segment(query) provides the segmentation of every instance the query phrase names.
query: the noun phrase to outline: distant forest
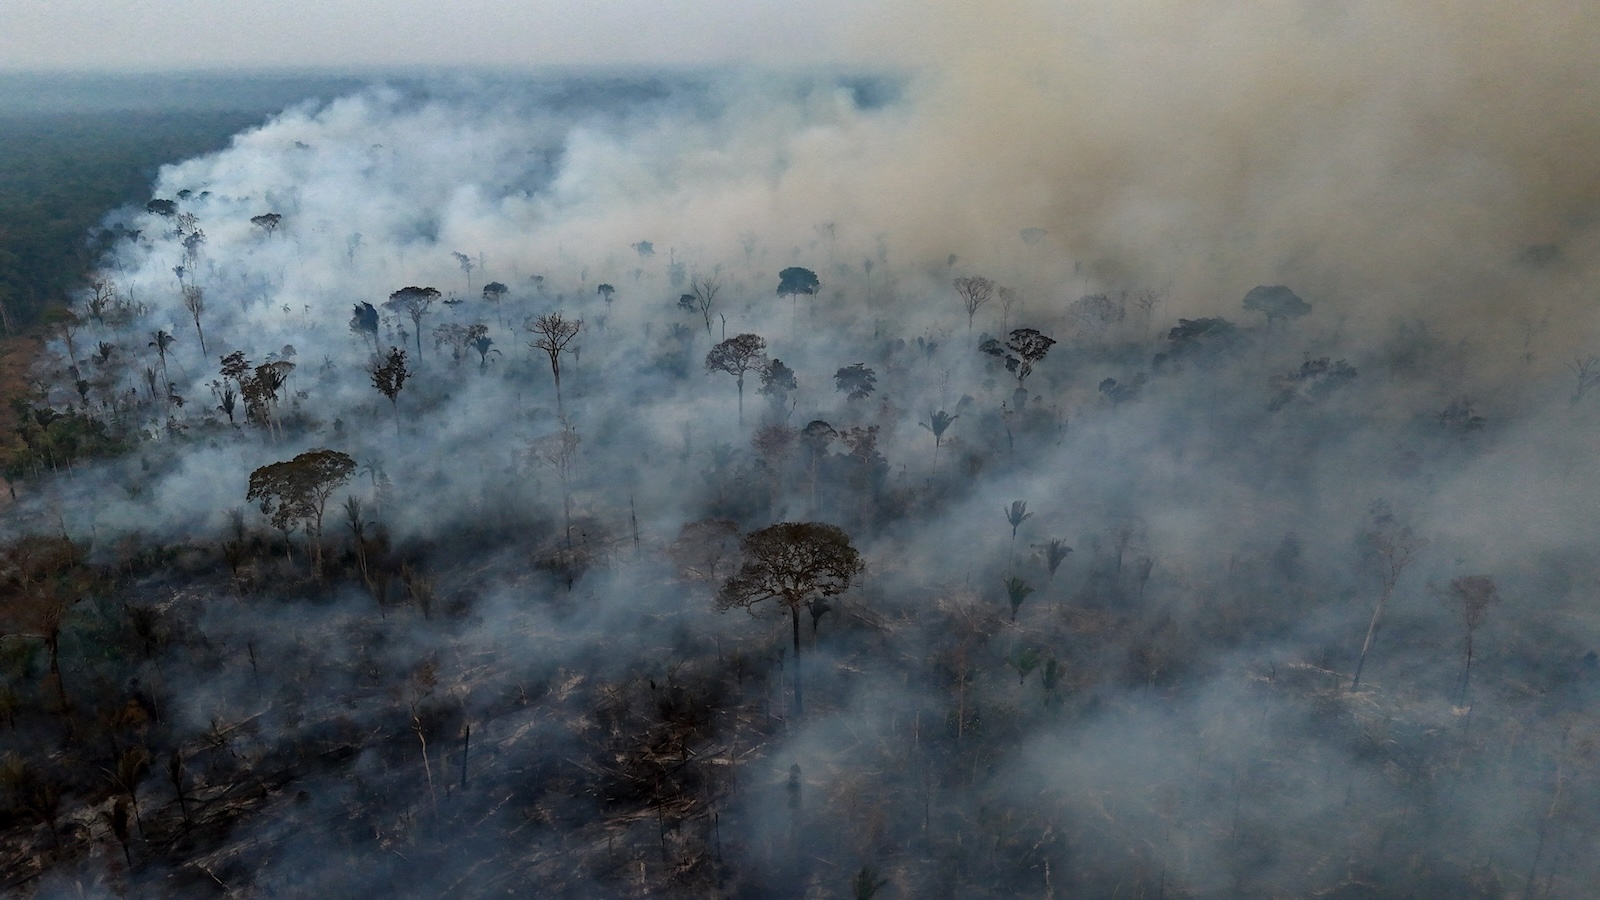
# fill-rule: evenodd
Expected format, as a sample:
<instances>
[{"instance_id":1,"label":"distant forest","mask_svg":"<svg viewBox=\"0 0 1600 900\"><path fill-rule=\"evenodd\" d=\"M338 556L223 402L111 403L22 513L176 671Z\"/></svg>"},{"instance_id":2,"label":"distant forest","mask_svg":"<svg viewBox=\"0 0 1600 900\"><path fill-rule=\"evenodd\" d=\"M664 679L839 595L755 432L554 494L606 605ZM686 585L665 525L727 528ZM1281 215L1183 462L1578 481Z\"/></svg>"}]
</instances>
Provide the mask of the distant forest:
<instances>
[{"instance_id":1,"label":"distant forest","mask_svg":"<svg viewBox=\"0 0 1600 900\"><path fill-rule=\"evenodd\" d=\"M196 74L185 76L88 76L0 75L0 331L11 335L39 322L51 307L61 308L105 246L100 226L110 210L147 200L160 166L224 148L231 136L305 97L330 95L354 85L354 79L325 76L256 77Z\"/></svg>"}]
</instances>

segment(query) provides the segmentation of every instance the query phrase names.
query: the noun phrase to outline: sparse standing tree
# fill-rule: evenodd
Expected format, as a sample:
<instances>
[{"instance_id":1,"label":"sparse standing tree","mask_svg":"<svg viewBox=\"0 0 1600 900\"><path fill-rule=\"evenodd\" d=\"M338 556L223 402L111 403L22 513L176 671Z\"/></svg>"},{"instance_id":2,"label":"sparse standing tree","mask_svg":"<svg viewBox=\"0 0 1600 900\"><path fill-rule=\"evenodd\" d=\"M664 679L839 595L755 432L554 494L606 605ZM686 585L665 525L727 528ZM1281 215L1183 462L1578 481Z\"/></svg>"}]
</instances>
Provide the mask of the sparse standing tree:
<instances>
[{"instance_id":1,"label":"sparse standing tree","mask_svg":"<svg viewBox=\"0 0 1600 900\"><path fill-rule=\"evenodd\" d=\"M1404 570L1427 543L1415 536L1410 527L1399 522L1387 505L1380 501L1372 507L1370 528L1361 536L1362 549L1378 570L1382 588L1365 636L1350 687L1351 692L1358 689L1365 662L1383 612Z\"/></svg>"},{"instance_id":2,"label":"sparse standing tree","mask_svg":"<svg viewBox=\"0 0 1600 900\"><path fill-rule=\"evenodd\" d=\"M1586 392L1600 383L1600 355L1590 355L1583 357L1578 357L1568 364L1568 369L1576 376L1576 383L1571 399L1572 404L1578 403Z\"/></svg>"},{"instance_id":3,"label":"sparse standing tree","mask_svg":"<svg viewBox=\"0 0 1600 900\"><path fill-rule=\"evenodd\" d=\"M162 370L163 380L163 395L170 399L171 391L171 384L166 362L167 352L175 342L175 337L163 329L152 332L149 346L157 350Z\"/></svg>"},{"instance_id":4,"label":"sparse standing tree","mask_svg":"<svg viewBox=\"0 0 1600 900\"><path fill-rule=\"evenodd\" d=\"M990 279L980 276L964 276L954 279L953 284L969 317L969 335L972 330L976 312L992 298L996 286Z\"/></svg>"},{"instance_id":5,"label":"sparse standing tree","mask_svg":"<svg viewBox=\"0 0 1600 900\"><path fill-rule=\"evenodd\" d=\"M207 354L201 320L205 306L203 290L199 285L185 285L182 292L184 306L190 313L195 325L203 356Z\"/></svg>"},{"instance_id":6,"label":"sparse standing tree","mask_svg":"<svg viewBox=\"0 0 1600 900\"><path fill-rule=\"evenodd\" d=\"M1497 584L1492 576L1479 574L1459 577L1452 580L1447 590L1439 593L1441 598L1457 615L1463 624L1465 633L1463 673L1461 677L1457 706L1466 706L1468 697L1474 649L1474 635L1486 619L1489 608L1499 601Z\"/></svg>"},{"instance_id":7,"label":"sparse standing tree","mask_svg":"<svg viewBox=\"0 0 1600 900\"><path fill-rule=\"evenodd\" d=\"M724 372L735 377L738 390L739 423L742 427L742 391L746 373L761 366L765 359L766 341L756 334L746 333L725 340L713 347L706 356L705 366L708 373Z\"/></svg>"},{"instance_id":8,"label":"sparse standing tree","mask_svg":"<svg viewBox=\"0 0 1600 900\"><path fill-rule=\"evenodd\" d=\"M376 309L371 303L363 302L354 305L352 318L349 324L350 329L365 341L370 339L375 355L378 351L378 338L380 318Z\"/></svg>"},{"instance_id":9,"label":"sparse standing tree","mask_svg":"<svg viewBox=\"0 0 1600 900\"><path fill-rule=\"evenodd\" d=\"M1057 570L1061 564L1074 549L1066 545L1063 539L1053 538L1043 545L1039 545L1043 551L1043 556L1048 572L1049 579L1047 585L1052 582Z\"/></svg>"},{"instance_id":10,"label":"sparse standing tree","mask_svg":"<svg viewBox=\"0 0 1600 900\"><path fill-rule=\"evenodd\" d=\"M568 320L558 311L528 319L524 328L537 337L529 343L530 348L541 350L547 354L554 380L559 412L562 408L560 356L579 332L583 323L581 319Z\"/></svg>"},{"instance_id":11,"label":"sparse standing tree","mask_svg":"<svg viewBox=\"0 0 1600 900\"><path fill-rule=\"evenodd\" d=\"M742 545L743 562L737 574L725 581L715 602L720 610L738 607L752 611L762 601L773 600L791 616L794 663L794 713L803 716L803 691L800 664L800 610L810 599L833 597L848 589L854 577L865 568L847 533L833 524L783 522L747 535Z\"/></svg>"},{"instance_id":12,"label":"sparse standing tree","mask_svg":"<svg viewBox=\"0 0 1600 900\"><path fill-rule=\"evenodd\" d=\"M1009 316L1018 298L1017 292L1013 288L999 287L997 291L1002 311L1002 332L1009 328Z\"/></svg>"},{"instance_id":13,"label":"sparse standing tree","mask_svg":"<svg viewBox=\"0 0 1600 900\"><path fill-rule=\"evenodd\" d=\"M466 292L469 296L472 292L471 274L476 265L476 260L472 257L466 254L459 252L452 252L452 255L455 259L465 275L467 284Z\"/></svg>"},{"instance_id":14,"label":"sparse standing tree","mask_svg":"<svg viewBox=\"0 0 1600 900\"><path fill-rule=\"evenodd\" d=\"M929 423L918 423L933 434L936 442L934 460L934 471L937 475L939 452L943 435L959 416L949 414L943 410L930 413Z\"/></svg>"},{"instance_id":15,"label":"sparse standing tree","mask_svg":"<svg viewBox=\"0 0 1600 900\"><path fill-rule=\"evenodd\" d=\"M105 315L116 303L116 287L115 282L107 278L94 278L90 283L90 294L85 300L85 308L90 317L103 327L105 323Z\"/></svg>"},{"instance_id":16,"label":"sparse standing tree","mask_svg":"<svg viewBox=\"0 0 1600 900\"><path fill-rule=\"evenodd\" d=\"M814 296L820 289L820 281L814 271L800 267L789 267L779 271L780 282L775 292L779 297L788 296L791 300L791 330L794 326L795 310L795 301L798 295L803 294Z\"/></svg>"},{"instance_id":17,"label":"sparse standing tree","mask_svg":"<svg viewBox=\"0 0 1600 900\"><path fill-rule=\"evenodd\" d=\"M712 316L716 297L722 286L719 278L715 276L696 276L691 279L690 285L691 293L683 295L687 301L687 308L693 311L697 311L702 315L708 338L712 331Z\"/></svg>"},{"instance_id":18,"label":"sparse standing tree","mask_svg":"<svg viewBox=\"0 0 1600 900\"><path fill-rule=\"evenodd\" d=\"M386 356L374 357L369 373L373 386L390 400L394 413L397 436L400 432L400 423L397 406L397 398L409 374L406 364L406 352L398 347L392 347Z\"/></svg>"},{"instance_id":19,"label":"sparse standing tree","mask_svg":"<svg viewBox=\"0 0 1600 900\"><path fill-rule=\"evenodd\" d=\"M1011 620L1014 624L1021 605L1034 590L1024 579L1012 575L1004 579L1003 582L1006 588L1011 612Z\"/></svg>"},{"instance_id":20,"label":"sparse standing tree","mask_svg":"<svg viewBox=\"0 0 1600 900\"><path fill-rule=\"evenodd\" d=\"M1035 365L1043 359L1056 341L1035 329L1025 328L1011 331L1006 342L1002 345L997 339L989 338L979 346L981 352L1004 360L1007 370L1016 375L1020 389Z\"/></svg>"},{"instance_id":21,"label":"sparse standing tree","mask_svg":"<svg viewBox=\"0 0 1600 900\"><path fill-rule=\"evenodd\" d=\"M1021 524L1033 514L1026 511L1026 502L1019 500L1013 502L1009 508L1004 510L1007 520L1011 527L1011 534L1010 549L1008 553L1008 570L1012 567L1014 556L1014 547L1017 531Z\"/></svg>"},{"instance_id":22,"label":"sparse standing tree","mask_svg":"<svg viewBox=\"0 0 1600 900\"><path fill-rule=\"evenodd\" d=\"M327 501L333 493L347 482L356 469L354 460L342 452L320 449L300 454L291 460L275 463L256 469L250 476L246 500L259 502L262 512L272 517L274 526L286 532L296 524L300 525L311 541L314 573L320 578L322 567L322 524Z\"/></svg>"},{"instance_id":23,"label":"sparse standing tree","mask_svg":"<svg viewBox=\"0 0 1600 900\"><path fill-rule=\"evenodd\" d=\"M421 321L429 311L433 302L441 296L437 289L430 287L407 286L392 293L383 306L389 310L408 316L414 324L417 349L419 360L422 354L421 341Z\"/></svg>"},{"instance_id":24,"label":"sparse standing tree","mask_svg":"<svg viewBox=\"0 0 1600 900\"><path fill-rule=\"evenodd\" d=\"M861 363L837 369L835 374L836 390L846 394L847 401L857 401L865 399L874 392L876 383L875 371Z\"/></svg>"},{"instance_id":25,"label":"sparse standing tree","mask_svg":"<svg viewBox=\"0 0 1600 900\"><path fill-rule=\"evenodd\" d=\"M501 307L501 302L505 294L509 292L509 288L503 283L496 281L485 284L482 290L483 299L493 302L496 306L497 316L497 323L504 325Z\"/></svg>"},{"instance_id":26,"label":"sparse standing tree","mask_svg":"<svg viewBox=\"0 0 1600 900\"><path fill-rule=\"evenodd\" d=\"M760 368L761 387L758 392L768 397L773 409L774 413L784 413L788 404L789 394L797 390L798 386L794 371L779 359L773 358Z\"/></svg>"},{"instance_id":27,"label":"sparse standing tree","mask_svg":"<svg viewBox=\"0 0 1600 900\"><path fill-rule=\"evenodd\" d=\"M250 219L250 223L261 229L270 238L281 223L281 215L276 213L268 213L255 216Z\"/></svg>"}]
</instances>

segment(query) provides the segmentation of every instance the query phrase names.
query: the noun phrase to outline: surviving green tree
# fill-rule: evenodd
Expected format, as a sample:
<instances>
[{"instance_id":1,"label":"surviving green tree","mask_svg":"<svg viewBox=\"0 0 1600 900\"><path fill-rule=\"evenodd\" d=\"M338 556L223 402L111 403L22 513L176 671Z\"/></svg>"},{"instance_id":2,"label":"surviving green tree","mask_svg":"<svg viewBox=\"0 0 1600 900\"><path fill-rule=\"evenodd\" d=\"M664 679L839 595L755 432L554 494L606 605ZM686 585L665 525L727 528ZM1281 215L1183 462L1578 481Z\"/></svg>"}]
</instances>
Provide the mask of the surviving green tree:
<instances>
[{"instance_id":1,"label":"surviving green tree","mask_svg":"<svg viewBox=\"0 0 1600 900\"><path fill-rule=\"evenodd\" d=\"M794 659L794 712L803 715L803 692L800 665L800 609L810 601L835 596L848 589L855 576L865 569L859 554L844 531L831 524L812 522L783 522L752 533L744 539L741 550L743 562L738 572L723 583L715 602L720 611L737 607L752 611L758 604L771 600L790 613Z\"/></svg>"},{"instance_id":2,"label":"surviving green tree","mask_svg":"<svg viewBox=\"0 0 1600 900\"><path fill-rule=\"evenodd\" d=\"M759 369L765 358L766 341L756 334L744 333L720 342L709 351L705 359L707 373L724 372L735 377L738 390L739 423L742 427L742 398L745 375L752 369Z\"/></svg>"},{"instance_id":3,"label":"surviving green tree","mask_svg":"<svg viewBox=\"0 0 1600 900\"><path fill-rule=\"evenodd\" d=\"M311 544L314 572L320 576L322 565L321 535L326 504L331 495L347 482L356 469L354 459L341 452L318 448L301 454L290 460L270 464L255 470L250 475L246 500L257 502L262 512L270 517L274 527L287 534L297 525L305 532Z\"/></svg>"},{"instance_id":4,"label":"surviving green tree","mask_svg":"<svg viewBox=\"0 0 1600 900\"><path fill-rule=\"evenodd\" d=\"M406 352L398 347L392 347L387 355L374 358L370 372L371 382L377 390L390 400L394 412L397 432L399 432L399 421L397 405L397 398L409 374L406 364Z\"/></svg>"}]
</instances>

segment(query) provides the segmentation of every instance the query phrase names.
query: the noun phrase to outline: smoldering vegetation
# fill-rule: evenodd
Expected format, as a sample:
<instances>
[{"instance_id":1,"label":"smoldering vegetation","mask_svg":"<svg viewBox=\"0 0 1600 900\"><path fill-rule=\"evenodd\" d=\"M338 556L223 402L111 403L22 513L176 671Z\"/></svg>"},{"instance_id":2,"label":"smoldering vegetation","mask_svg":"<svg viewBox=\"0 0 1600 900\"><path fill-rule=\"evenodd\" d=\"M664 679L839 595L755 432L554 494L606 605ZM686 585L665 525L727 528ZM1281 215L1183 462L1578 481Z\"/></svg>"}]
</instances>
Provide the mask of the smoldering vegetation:
<instances>
[{"instance_id":1,"label":"smoldering vegetation","mask_svg":"<svg viewBox=\"0 0 1600 900\"><path fill-rule=\"evenodd\" d=\"M1583 897L1596 881L1595 563L1593 315L1575 301L1593 281L1583 217L1518 235L1516 156L1493 157L1512 216L1419 204L1419 256L1441 267L1456 255L1431 237L1459 225L1475 256L1427 282L1387 221L1334 220L1317 243L1301 164L1279 170L1282 205L1250 186L1251 209L1306 214L1259 242L1184 216L1225 207L1231 187L1194 172L1073 212L1074 156L1010 173L1060 191L1048 209L936 179L902 198L881 193L908 171L938 172L961 137L940 130L973 83L941 77L620 76L375 87L240 134L227 151L164 168L149 206L108 220L120 236L58 334L25 407L1 566L4 886L27 895L1043 896ZM765 529L781 521L837 526L851 551L830 545L848 588L738 603ZM1154 196L1194 230L1167 251L1122 239ZM1466 85L1430 108L1444 118L1474 98Z\"/></svg>"}]
</instances>

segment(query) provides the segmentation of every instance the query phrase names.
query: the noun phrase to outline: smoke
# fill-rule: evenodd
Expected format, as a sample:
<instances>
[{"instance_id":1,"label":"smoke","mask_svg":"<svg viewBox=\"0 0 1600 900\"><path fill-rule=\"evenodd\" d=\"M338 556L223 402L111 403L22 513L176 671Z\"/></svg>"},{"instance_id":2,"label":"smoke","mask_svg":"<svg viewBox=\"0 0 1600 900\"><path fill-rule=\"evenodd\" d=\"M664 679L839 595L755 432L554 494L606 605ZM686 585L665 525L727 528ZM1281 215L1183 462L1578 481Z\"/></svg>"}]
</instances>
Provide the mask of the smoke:
<instances>
[{"instance_id":1,"label":"smoke","mask_svg":"<svg viewBox=\"0 0 1600 900\"><path fill-rule=\"evenodd\" d=\"M194 221L129 210L114 219L132 232L102 264L123 305L56 350L50 401L83 409L134 436L132 453L49 480L20 507L130 567L128 544L214 545L255 468L324 445L362 464L349 488L384 525L406 593L438 619L393 610L376 623L339 525L324 536L344 580L311 589L263 559L245 577L257 595L290 578L273 607L218 599L195 621L207 650L168 672L183 727L260 717L231 752L257 766L340 751L252 818L229 876L277 892L356 893L407 883L440 890L562 884L567 896L613 894L645 856L713 846L750 892L800 893L799 859L884 867L907 896L981 883L1007 892L1109 894L1127 879L1148 892L1305 894L1384 879L1449 895L1477 874L1557 867L1575 885L1592 872L1571 854L1543 857L1547 829L1576 847L1593 824L1557 803L1582 697L1596 490L1584 467L1594 416L1566 364L1592 344L1595 20L1574 3L1513 12L1447 4L1143 4L884 7L863 32L893 48L878 75L717 73L398 81L286 112L217 153L164 168L154 190ZM702 519L838 521L867 556L868 574L804 639L809 717L786 721L788 619L714 613L708 583L675 571L678 528ZM1474 705L1458 705L1460 625L1440 598L1453 577L1492 571L1505 598L1485 628ZM218 358L230 352L295 364L266 428L220 411ZM1389 607L1361 694L1346 688L1383 577L1369 535L1405 525L1423 542ZM703 369L709 347L741 333L759 333L800 384L785 398ZM421 802L416 763L457 764L441 737L470 722L483 745L470 789ZM1059 339L1025 382L976 347L1021 326ZM523 322L554 310L584 323L556 385ZM1304 318L1265 323L1239 303L1256 284L1286 284L1311 303ZM757 428L820 420L847 434L825 446L752 444ZM372 357L407 348L413 372L393 406L371 384ZM990 276L1010 291L968 318L950 284L959 275ZM484 325L494 352L453 358L436 327ZM420 325L383 301L408 284L442 292ZM835 389L835 371L858 362L875 370L876 391L854 402ZM305 557L307 535L282 543L246 508L256 546ZM780 270L815 269L818 295L777 296ZM650 770L629 742L644 735L682 758ZM203 290L206 354L181 299L185 286ZM709 280L721 286L709 319L678 301ZM1238 324L1186 340L1175 324L1204 315ZM382 310L375 341L349 325L359 303ZM1040 560L1051 539L1075 548L1058 572ZM408 829L414 821L474 823L453 836ZM697 799L671 813L649 778ZM364 816L385 822L374 837L329 824ZM1502 740L1534 747L1526 761L1482 749ZM1033 587L1011 618L1005 578ZM929 424L936 410L958 416L936 446ZM688 720L704 739L690 748L668 740ZM416 860L388 854L409 833ZM82 361L103 340L111 362ZM557 460L568 428L578 453ZM350 877L352 859L384 865Z\"/></svg>"}]
</instances>

